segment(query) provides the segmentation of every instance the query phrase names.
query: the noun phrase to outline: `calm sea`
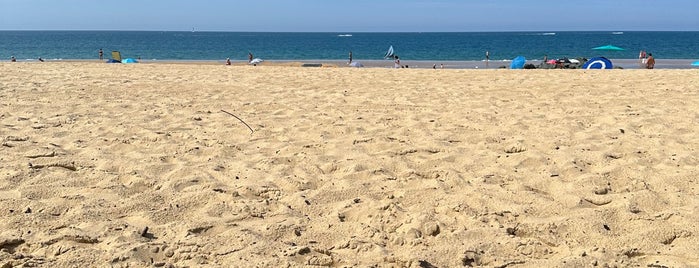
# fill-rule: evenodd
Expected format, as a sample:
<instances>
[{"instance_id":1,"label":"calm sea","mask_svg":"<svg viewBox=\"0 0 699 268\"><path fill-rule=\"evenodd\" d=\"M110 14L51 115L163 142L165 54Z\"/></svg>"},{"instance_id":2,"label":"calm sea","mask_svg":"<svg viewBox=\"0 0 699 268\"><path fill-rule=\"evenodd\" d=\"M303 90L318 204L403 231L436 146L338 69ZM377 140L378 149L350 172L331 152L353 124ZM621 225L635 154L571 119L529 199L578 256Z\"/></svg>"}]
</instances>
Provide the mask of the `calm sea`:
<instances>
[{"instance_id":1,"label":"calm sea","mask_svg":"<svg viewBox=\"0 0 699 268\"><path fill-rule=\"evenodd\" d=\"M546 54L549 59L567 57L572 58L602 56L619 59L637 59L641 49L650 52L657 58L668 59L699 59L699 32L554 32L432 33L281 33L259 32L194 32L118 31L0 31L0 60L5 61L14 55L19 60L43 58L48 59L96 59L100 48L104 49L106 59L112 50L118 50L126 57L154 60L220 60L229 57L236 60L244 60L251 51L255 57L270 60L345 60L348 56L348 52L352 50L354 59L381 59L389 46L393 46L397 55L408 60L482 60L485 56L485 51L489 51L491 60L511 59L519 55L534 59L543 58ZM610 44L624 48L624 51L596 51L591 48Z\"/></svg>"}]
</instances>

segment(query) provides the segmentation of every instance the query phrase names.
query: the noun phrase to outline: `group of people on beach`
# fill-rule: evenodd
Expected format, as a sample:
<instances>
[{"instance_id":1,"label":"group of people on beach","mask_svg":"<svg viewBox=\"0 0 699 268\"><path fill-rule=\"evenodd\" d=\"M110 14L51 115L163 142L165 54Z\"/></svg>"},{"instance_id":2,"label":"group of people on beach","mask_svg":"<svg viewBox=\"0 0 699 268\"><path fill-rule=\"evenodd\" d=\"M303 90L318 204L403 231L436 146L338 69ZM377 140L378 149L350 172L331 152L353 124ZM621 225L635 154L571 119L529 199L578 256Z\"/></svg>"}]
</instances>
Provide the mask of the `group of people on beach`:
<instances>
[{"instance_id":1,"label":"group of people on beach","mask_svg":"<svg viewBox=\"0 0 699 268\"><path fill-rule=\"evenodd\" d=\"M248 63L252 63L254 57L252 53L250 51L248 54ZM225 64L228 65L232 65L232 62L229 56L227 59L226 57L226 61Z\"/></svg>"},{"instance_id":2,"label":"group of people on beach","mask_svg":"<svg viewBox=\"0 0 699 268\"><path fill-rule=\"evenodd\" d=\"M646 53L646 51L645 50L641 50L639 54L639 59L641 67L645 67L647 69L654 69L655 64L655 60L651 53Z\"/></svg>"}]
</instances>

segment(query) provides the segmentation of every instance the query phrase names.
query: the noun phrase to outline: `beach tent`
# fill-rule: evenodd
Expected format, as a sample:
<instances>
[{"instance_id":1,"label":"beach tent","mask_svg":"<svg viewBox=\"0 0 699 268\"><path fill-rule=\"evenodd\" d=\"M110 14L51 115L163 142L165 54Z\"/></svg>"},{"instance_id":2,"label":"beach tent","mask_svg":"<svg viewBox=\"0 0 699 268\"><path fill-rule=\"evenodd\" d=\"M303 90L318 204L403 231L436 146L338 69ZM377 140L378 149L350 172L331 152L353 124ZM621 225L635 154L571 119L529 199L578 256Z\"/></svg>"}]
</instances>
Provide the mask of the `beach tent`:
<instances>
[{"instance_id":1,"label":"beach tent","mask_svg":"<svg viewBox=\"0 0 699 268\"><path fill-rule=\"evenodd\" d=\"M359 68L360 67L364 67L364 65L362 63L358 62L354 61L356 62L352 62L350 65L351 67L355 67Z\"/></svg>"},{"instance_id":2,"label":"beach tent","mask_svg":"<svg viewBox=\"0 0 699 268\"><path fill-rule=\"evenodd\" d=\"M258 64L262 62L263 62L263 60L259 58L256 58L252 60L248 63L251 64Z\"/></svg>"},{"instance_id":3,"label":"beach tent","mask_svg":"<svg viewBox=\"0 0 699 268\"><path fill-rule=\"evenodd\" d=\"M583 69L611 69L614 67L613 66L612 62L608 59L604 57L596 57L589 60L583 65Z\"/></svg>"},{"instance_id":4,"label":"beach tent","mask_svg":"<svg viewBox=\"0 0 699 268\"><path fill-rule=\"evenodd\" d=\"M693 66L699 66L699 61L695 61L697 62L694 62L690 65Z\"/></svg>"},{"instance_id":5,"label":"beach tent","mask_svg":"<svg viewBox=\"0 0 699 268\"><path fill-rule=\"evenodd\" d=\"M123 60L122 59L122 63L138 63L138 61L132 58L127 58Z\"/></svg>"},{"instance_id":6,"label":"beach tent","mask_svg":"<svg viewBox=\"0 0 699 268\"><path fill-rule=\"evenodd\" d=\"M119 63L120 63L122 59L121 56L120 52L118 51L112 51L112 61Z\"/></svg>"},{"instance_id":7,"label":"beach tent","mask_svg":"<svg viewBox=\"0 0 699 268\"><path fill-rule=\"evenodd\" d=\"M524 66L526 62L526 58L523 56L518 56L512 60L510 67L510 69L523 69Z\"/></svg>"}]
</instances>

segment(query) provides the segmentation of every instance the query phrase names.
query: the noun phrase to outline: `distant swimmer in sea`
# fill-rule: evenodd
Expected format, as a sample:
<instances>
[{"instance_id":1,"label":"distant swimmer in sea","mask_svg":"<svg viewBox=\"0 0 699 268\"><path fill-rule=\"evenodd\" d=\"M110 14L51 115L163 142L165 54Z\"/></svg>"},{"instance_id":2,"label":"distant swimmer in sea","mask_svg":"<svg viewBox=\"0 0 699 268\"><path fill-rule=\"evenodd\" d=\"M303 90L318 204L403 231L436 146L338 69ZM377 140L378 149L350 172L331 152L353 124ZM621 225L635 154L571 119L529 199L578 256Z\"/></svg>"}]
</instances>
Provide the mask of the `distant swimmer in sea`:
<instances>
[{"instance_id":1,"label":"distant swimmer in sea","mask_svg":"<svg viewBox=\"0 0 699 268\"><path fill-rule=\"evenodd\" d=\"M648 57L646 61L646 68L649 69L654 69L655 61L654 56L653 58L652 53L647 53Z\"/></svg>"}]
</instances>

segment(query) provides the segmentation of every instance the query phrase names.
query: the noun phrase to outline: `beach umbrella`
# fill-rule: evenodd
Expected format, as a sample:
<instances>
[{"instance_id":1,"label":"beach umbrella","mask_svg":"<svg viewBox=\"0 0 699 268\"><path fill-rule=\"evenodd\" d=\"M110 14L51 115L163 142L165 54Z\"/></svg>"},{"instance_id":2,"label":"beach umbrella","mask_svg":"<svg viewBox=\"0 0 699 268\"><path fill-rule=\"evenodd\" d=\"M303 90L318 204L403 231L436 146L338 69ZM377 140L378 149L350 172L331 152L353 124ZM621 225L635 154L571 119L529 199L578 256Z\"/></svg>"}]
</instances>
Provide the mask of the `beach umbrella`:
<instances>
[{"instance_id":1,"label":"beach umbrella","mask_svg":"<svg viewBox=\"0 0 699 268\"><path fill-rule=\"evenodd\" d=\"M583 66L583 69L611 69L614 67L613 66L612 62L608 59L604 57L595 57L586 62Z\"/></svg>"},{"instance_id":2,"label":"beach umbrella","mask_svg":"<svg viewBox=\"0 0 699 268\"><path fill-rule=\"evenodd\" d=\"M524 66L526 62L526 58L523 56L519 56L515 58L512 61L510 68L513 69L523 69Z\"/></svg>"},{"instance_id":3,"label":"beach umbrella","mask_svg":"<svg viewBox=\"0 0 699 268\"><path fill-rule=\"evenodd\" d=\"M695 61L697 62L694 62L690 65L693 66L699 66L699 61Z\"/></svg>"},{"instance_id":4,"label":"beach umbrella","mask_svg":"<svg viewBox=\"0 0 699 268\"><path fill-rule=\"evenodd\" d=\"M610 45L604 45L606 46L601 46L593 48L593 50L608 51L624 51L625 49L616 46Z\"/></svg>"},{"instance_id":5,"label":"beach umbrella","mask_svg":"<svg viewBox=\"0 0 699 268\"><path fill-rule=\"evenodd\" d=\"M263 60L259 58L256 58L252 60L248 63L251 64L258 64L264 61L265 60Z\"/></svg>"},{"instance_id":6,"label":"beach umbrella","mask_svg":"<svg viewBox=\"0 0 699 268\"><path fill-rule=\"evenodd\" d=\"M364 67L364 65L362 63L358 62L354 61L356 62L352 62L350 65L351 67L355 67L359 68L360 67Z\"/></svg>"}]
</instances>

